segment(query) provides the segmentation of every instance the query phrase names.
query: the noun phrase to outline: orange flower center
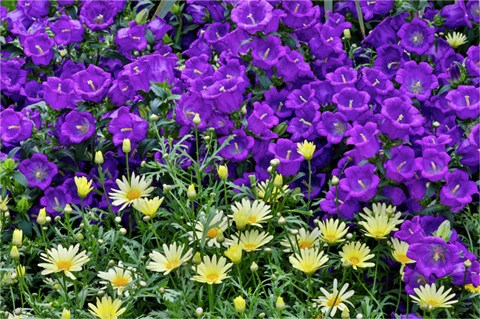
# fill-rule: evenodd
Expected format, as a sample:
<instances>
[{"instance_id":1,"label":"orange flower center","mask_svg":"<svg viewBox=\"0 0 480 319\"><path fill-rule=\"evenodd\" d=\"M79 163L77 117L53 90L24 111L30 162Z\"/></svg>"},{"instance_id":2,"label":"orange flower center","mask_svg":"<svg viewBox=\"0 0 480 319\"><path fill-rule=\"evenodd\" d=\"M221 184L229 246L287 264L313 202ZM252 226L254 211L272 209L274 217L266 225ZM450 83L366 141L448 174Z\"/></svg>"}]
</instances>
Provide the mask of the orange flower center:
<instances>
[{"instance_id":1,"label":"orange flower center","mask_svg":"<svg viewBox=\"0 0 480 319\"><path fill-rule=\"evenodd\" d=\"M65 270L69 270L72 266L72 262L69 260L61 260L57 262L57 268L61 271Z\"/></svg>"},{"instance_id":2,"label":"orange flower center","mask_svg":"<svg viewBox=\"0 0 480 319\"><path fill-rule=\"evenodd\" d=\"M217 236L219 232L219 228L218 227L214 227L210 229L207 232L206 236L212 239L217 237Z\"/></svg>"},{"instance_id":3,"label":"orange flower center","mask_svg":"<svg viewBox=\"0 0 480 319\"><path fill-rule=\"evenodd\" d=\"M206 277L206 279L210 282L216 282L218 280L219 276L217 273L210 273L212 274L208 274Z\"/></svg>"},{"instance_id":4,"label":"orange flower center","mask_svg":"<svg viewBox=\"0 0 480 319\"><path fill-rule=\"evenodd\" d=\"M123 287L127 285L128 285L129 281L127 277L123 276L116 276L112 281L112 283L114 286Z\"/></svg>"},{"instance_id":5,"label":"orange flower center","mask_svg":"<svg viewBox=\"0 0 480 319\"><path fill-rule=\"evenodd\" d=\"M141 195L140 191L136 190L137 189L133 189L129 191L128 190L127 196L126 194L127 199L131 201L137 199L139 199Z\"/></svg>"}]
</instances>

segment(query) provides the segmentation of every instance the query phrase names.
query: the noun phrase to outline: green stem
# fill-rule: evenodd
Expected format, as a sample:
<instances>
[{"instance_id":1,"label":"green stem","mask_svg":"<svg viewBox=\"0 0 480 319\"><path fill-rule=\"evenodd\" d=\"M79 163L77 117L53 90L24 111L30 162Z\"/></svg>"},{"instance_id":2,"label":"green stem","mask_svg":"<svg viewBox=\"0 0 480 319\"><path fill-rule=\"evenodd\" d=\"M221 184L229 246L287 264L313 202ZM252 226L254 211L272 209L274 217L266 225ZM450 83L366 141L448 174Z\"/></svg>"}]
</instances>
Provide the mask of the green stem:
<instances>
[{"instance_id":1,"label":"green stem","mask_svg":"<svg viewBox=\"0 0 480 319\"><path fill-rule=\"evenodd\" d=\"M396 306L395 310L395 314L397 313L401 298L401 295L402 281L400 277L399 282L398 293L398 297Z\"/></svg>"},{"instance_id":2,"label":"green stem","mask_svg":"<svg viewBox=\"0 0 480 319\"><path fill-rule=\"evenodd\" d=\"M380 253L378 250L376 253L376 255L375 270L373 286L373 292L376 293L376 284L377 278L378 268ZM379 247L378 245L377 248Z\"/></svg>"},{"instance_id":3,"label":"green stem","mask_svg":"<svg viewBox=\"0 0 480 319\"><path fill-rule=\"evenodd\" d=\"M129 183L131 182L130 178L129 167L129 152L127 152L125 153L126 161L126 167L127 179Z\"/></svg>"},{"instance_id":4,"label":"green stem","mask_svg":"<svg viewBox=\"0 0 480 319\"><path fill-rule=\"evenodd\" d=\"M308 202L309 202L308 206L310 209L311 200L310 196L311 192L311 181L312 173L311 164L311 160L308 160L308 169L309 173L308 180Z\"/></svg>"},{"instance_id":5,"label":"green stem","mask_svg":"<svg viewBox=\"0 0 480 319\"><path fill-rule=\"evenodd\" d=\"M215 297L213 291L213 284L209 284L208 286L209 304L209 311L213 313L215 305Z\"/></svg>"},{"instance_id":6,"label":"green stem","mask_svg":"<svg viewBox=\"0 0 480 319\"><path fill-rule=\"evenodd\" d=\"M379 302L378 301L371 292L365 285L361 279L359 277L355 271L354 270L354 274L357 279L357 280L364 289L375 302L377 304L378 308L378 310L381 310L382 308Z\"/></svg>"}]
</instances>

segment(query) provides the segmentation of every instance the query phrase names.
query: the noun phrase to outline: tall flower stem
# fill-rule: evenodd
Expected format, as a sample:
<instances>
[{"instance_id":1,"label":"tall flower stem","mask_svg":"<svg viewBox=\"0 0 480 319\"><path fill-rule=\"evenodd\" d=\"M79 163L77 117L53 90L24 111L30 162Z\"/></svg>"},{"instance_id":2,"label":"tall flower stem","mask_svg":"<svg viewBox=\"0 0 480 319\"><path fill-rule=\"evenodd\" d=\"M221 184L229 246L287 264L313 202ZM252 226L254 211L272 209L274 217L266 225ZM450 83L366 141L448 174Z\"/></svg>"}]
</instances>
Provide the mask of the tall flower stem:
<instances>
[{"instance_id":1,"label":"tall flower stem","mask_svg":"<svg viewBox=\"0 0 480 319\"><path fill-rule=\"evenodd\" d=\"M308 165L308 173L309 171L308 180L308 206L310 209L311 201L310 195L311 193L311 181L312 173L311 164L311 160L309 160L307 161Z\"/></svg>"},{"instance_id":2,"label":"tall flower stem","mask_svg":"<svg viewBox=\"0 0 480 319\"><path fill-rule=\"evenodd\" d=\"M127 179L130 184L131 180L130 182L129 164L129 152L127 152L125 153L126 163L126 167Z\"/></svg>"},{"instance_id":3,"label":"tall flower stem","mask_svg":"<svg viewBox=\"0 0 480 319\"><path fill-rule=\"evenodd\" d=\"M213 290L213 284L209 284L208 286L209 304L209 311L213 313L215 305L215 298Z\"/></svg>"}]
</instances>

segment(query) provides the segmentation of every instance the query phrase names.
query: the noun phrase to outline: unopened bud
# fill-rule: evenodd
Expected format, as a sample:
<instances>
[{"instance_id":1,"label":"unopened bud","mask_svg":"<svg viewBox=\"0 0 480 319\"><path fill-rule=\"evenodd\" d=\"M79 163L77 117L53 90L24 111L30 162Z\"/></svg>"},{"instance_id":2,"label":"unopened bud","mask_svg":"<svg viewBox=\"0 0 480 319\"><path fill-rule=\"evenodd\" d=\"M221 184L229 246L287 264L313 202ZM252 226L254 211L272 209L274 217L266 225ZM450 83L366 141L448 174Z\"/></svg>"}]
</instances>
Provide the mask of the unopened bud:
<instances>
[{"instance_id":1,"label":"unopened bud","mask_svg":"<svg viewBox=\"0 0 480 319\"><path fill-rule=\"evenodd\" d=\"M254 262L253 261L250 267L250 269L253 273L254 272L258 271L259 267L258 264L257 264Z\"/></svg>"},{"instance_id":2,"label":"unopened bud","mask_svg":"<svg viewBox=\"0 0 480 319\"><path fill-rule=\"evenodd\" d=\"M196 252L192 259L193 264L195 265L199 265L202 261L201 255L200 252Z\"/></svg>"},{"instance_id":3,"label":"unopened bud","mask_svg":"<svg viewBox=\"0 0 480 319\"><path fill-rule=\"evenodd\" d=\"M339 183L339 178L337 176L333 176L331 182L332 182L332 186L337 186Z\"/></svg>"},{"instance_id":4,"label":"unopened bud","mask_svg":"<svg viewBox=\"0 0 480 319\"><path fill-rule=\"evenodd\" d=\"M277 174L279 175L275 176L274 181L274 186L278 188L282 188L283 186L283 176L281 174Z\"/></svg>"},{"instance_id":5,"label":"unopened bud","mask_svg":"<svg viewBox=\"0 0 480 319\"><path fill-rule=\"evenodd\" d=\"M441 124L437 121L434 121L432 124L433 127L436 128L440 127Z\"/></svg>"},{"instance_id":6,"label":"unopened bud","mask_svg":"<svg viewBox=\"0 0 480 319\"><path fill-rule=\"evenodd\" d=\"M353 234L351 233L347 233L346 236L346 238L350 240L351 239L353 238Z\"/></svg>"},{"instance_id":7,"label":"unopened bud","mask_svg":"<svg viewBox=\"0 0 480 319\"><path fill-rule=\"evenodd\" d=\"M241 313L245 312L246 307L246 303L245 299L241 296L238 296L233 300L235 309L236 312Z\"/></svg>"},{"instance_id":8,"label":"unopened bud","mask_svg":"<svg viewBox=\"0 0 480 319\"><path fill-rule=\"evenodd\" d=\"M200 317L201 316L203 315L203 308L201 307L197 307L199 308L196 308L195 312L196 316Z\"/></svg>"},{"instance_id":9,"label":"unopened bud","mask_svg":"<svg viewBox=\"0 0 480 319\"><path fill-rule=\"evenodd\" d=\"M270 162L270 164L272 167L276 167L280 164L280 160L276 158L274 160L273 158Z\"/></svg>"},{"instance_id":10,"label":"unopened bud","mask_svg":"<svg viewBox=\"0 0 480 319\"><path fill-rule=\"evenodd\" d=\"M77 233L79 234L75 234L77 235L75 236L78 241L82 241L84 239L84 235L81 233Z\"/></svg>"},{"instance_id":11,"label":"unopened bud","mask_svg":"<svg viewBox=\"0 0 480 319\"><path fill-rule=\"evenodd\" d=\"M36 220L39 225L43 225L46 224L47 220L46 219L46 211L45 206L44 208L40 209Z\"/></svg>"},{"instance_id":12,"label":"unopened bud","mask_svg":"<svg viewBox=\"0 0 480 319\"><path fill-rule=\"evenodd\" d=\"M350 39L351 37L351 33L350 29L345 29L343 32L343 34L345 38L346 39Z\"/></svg>"},{"instance_id":13,"label":"unopened bud","mask_svg":"<svg viewBox=\"0 0 480 319\"><path fill-rule=\"evenodd\" d=\"M10 252L10 257L13 259L18 259L20 256L20 254L17 246L12 246L12 248Z\"/></svg>"},{"instance_id":14,"label":"unopened bud","mask_svg":"<svg viewBox=\"0 0 480 319\"><path fill-rule=\"evenodd\" d=\"M127 230L124 228L120 228L119 232L120 232L121 235L126 235L127 234Z\"/></svg>"},{"instance_id":15,"label":"unopened bud","mask_svg":"<svg viewBox=\"0 0 480 319\"><path fill-rule=\"evenodd\" d=\"M286 220L283 216L279 218L278 222L281 226L282 225L286 224Z\"/></svg>"},{"instance_id":16,"label":"unopened bud","mask_svg":"<svg viewBox=\"0 0 480 319\"><path fill-rule=\"evenodd\" d=\"M195 198L197 194L195 189L195 185L194 184L190 184L187 191L187 198L190 200L196 199Z\"/></svg>"},{"instance_id":17,"label":"unopened bud","mask_svg":"<svg viewBox=\"0 0 480 319\"><path fill-rule=\"evenodd\" d=\"M284 300L280 295L278 298L277 296L276 305L276 309L280 311L284 310L286 306Z\"/></svg>"},{"instance_id":18,"label":"unopened bud","mask_svg":"<svg viewBox=\"0 0 480 319\"><path fill-rule=\"evenodd\" d=\"M193 123L198 126L201 122L201 119L199 114L197 113L196 112L193 119Z\"/></svg>"},{"instance_id":19,"label":"unopened bud","mask_svg":"<svg viewBox=\"0 0 480 319\"><path fill-rule=\"evenodd\" d=\"M220 165L217 169L217 171L219 178L224 180L228 179L228 169L226 165Z\"/></svg>"},{"instance_id":20,"label":"unopened bud","mask_svg":"<svg viewBox=\"0 0 480 319\"><path fill-rule=\"evenodd\" d=\"M104 159L102 151L98 150L100 151L96 151L94 161L96 164L100 165L104 163Z\"/></svg>"},{"instance_id":21,"label":"unopened bud","mask_svg":"<svg viewBox=\"0 0 480 319\"><path fill-rule=\"evenodd\" d=\"M464 261L464 265L466 268L470 268L472 266L472 262L468 259Z\"/></svg>"},{"instance_id":22,"label":"unopened bud","mask_svg":"<svg viewBox=\"0 0 480 319\"><path fill-rule=\"evenodd\" d=\"M122 220L120 216L116 216L118 217L115 217L115 221L116 223L120 223Z\"/></svg>"},{"instance_id":23,"label":"unopened bud","mask_svg":"<svg viewBox=\"0 0 480 319\"><path fill-rule=\"evenodd\" d=\"M61 317L61 319L69 319L71 318L71 314L69 310L65 308L64 307Z\"/></svg>"},{"instance_id":24,"label":"unopened bud","mask_svg":"<svg viewBox=\"0 0 480 319\"><path fill-rule=\"evenodd\" d=\"M23 231L20 229L15 229L13 232L12 240L12 244L15 246L22 246L23 236Z\"/></svg>"},{"instance_id":25,"label":"unopened bud","mask_svg":"<svg viewBox=\"0 0 480 319\"><path fill-rule=\"evenodd\" d=\"M72 208L69 204L67 204L64 209L64 213L68 215L68 214L72 213L73 209Z\"/></svg>"},{"instance_id":26,"label":"unopened bud","mask_svg":"<svg viewBox=\"0 0 480 319\"><path fill-rule=\"evenodd\" d=\"M149 9L146 8L137 13L137 14L135 17L135 22L140 25L143 25L147 23L149 13Z\"/></svg>"},{"instance_id":27,"label":"unopened bud","mask_svg":"<svg viewBox=\"0 0 480 319\"><path fill-rule=\"evenodd\" d=\"M216 241L220 244L223 244L221 243L225 242L225 238L223 234L224 233L220 231L217 235L216 237Z\"/></svg>"},{"instance_id":28,"label":"unopened bud","mask_svg":"<svg viewBox=\"0 0 480 319\"><path fill-rule=\"evenodd\" d=\"M159 118L156 114L152 114L151 116L150 114L150 120L153 122L157 121Z\"/></svg>"},{"instance_id":29,"label":"unopened bud","mask_svg":"<svg viewBox=\"0 0 480 319\"><path fill-rule=\"evenodd\" d=\"M122 150L124 153L128 153L131 152L131 143L130 139L126 138L125 138L122 143Z\"/></svg>"}]
</instances>

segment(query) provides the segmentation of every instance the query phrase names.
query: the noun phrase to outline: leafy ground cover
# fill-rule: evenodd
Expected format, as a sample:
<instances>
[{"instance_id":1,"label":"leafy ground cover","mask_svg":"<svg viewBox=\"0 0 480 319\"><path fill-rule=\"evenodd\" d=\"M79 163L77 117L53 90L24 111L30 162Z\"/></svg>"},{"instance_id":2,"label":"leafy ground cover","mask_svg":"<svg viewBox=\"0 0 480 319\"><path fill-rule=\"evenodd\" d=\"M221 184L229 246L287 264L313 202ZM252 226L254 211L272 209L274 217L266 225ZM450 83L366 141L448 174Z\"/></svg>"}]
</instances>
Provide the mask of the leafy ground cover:
<instances>
[{"instance_id":1,"label":"leafy ground cover","mask_svg":"<svg viewBox=\"0 0 480 319\"><path fill-rule=\"evenodd\" d=\"M480 127L480 57L479 36L480 6L478 1L230 1L127 1L26 0L4 1L0 7L1 75L0 136L0 318L373 318L480 318L480 221L478 210Z\"/></svg>"}]
</instances>

